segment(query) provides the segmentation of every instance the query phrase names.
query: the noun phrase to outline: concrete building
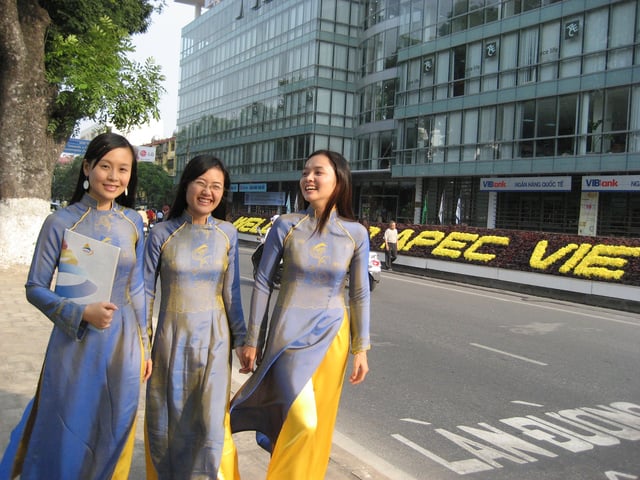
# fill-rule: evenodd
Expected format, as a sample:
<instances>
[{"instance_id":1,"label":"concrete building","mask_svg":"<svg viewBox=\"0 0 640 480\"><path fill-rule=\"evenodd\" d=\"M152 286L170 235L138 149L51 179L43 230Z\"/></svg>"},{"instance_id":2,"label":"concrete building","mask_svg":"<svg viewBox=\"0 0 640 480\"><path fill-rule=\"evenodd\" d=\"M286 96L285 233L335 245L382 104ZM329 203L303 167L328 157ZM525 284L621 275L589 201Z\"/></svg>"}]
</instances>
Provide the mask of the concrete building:
<instances>
[{"instance_id":1,"label":"concrete building","mask_svg":"<svg viewBox=\"0 0 640 480\"><path fill-rule=\"evenodd\" d=\"M305 158L315 149L328 148L342 152L351 163L355 186L354 208L360 218L374 222L395 219L402 223L461 223L474 226L601 235L640 236L640 9L636 0L361 0L180 0L197 6L197 16L182 32L177 148L177 174L196 153L215 153L228 164L234 184L234 211L272 214L295 204L297 181Z\"/></svg>"},{"instance_id":2,"label":"concrete building","mask_svg":"<svg viewBox=\"0 0 640 480\"><path fill-rule=\"evenodd\" d=\"M148 147L155 147L155 163L161 166L168 175L175 179L176 173L176 136L162 139L154 139L149 143L142 145Z\"/></svg>"}]
</instances>

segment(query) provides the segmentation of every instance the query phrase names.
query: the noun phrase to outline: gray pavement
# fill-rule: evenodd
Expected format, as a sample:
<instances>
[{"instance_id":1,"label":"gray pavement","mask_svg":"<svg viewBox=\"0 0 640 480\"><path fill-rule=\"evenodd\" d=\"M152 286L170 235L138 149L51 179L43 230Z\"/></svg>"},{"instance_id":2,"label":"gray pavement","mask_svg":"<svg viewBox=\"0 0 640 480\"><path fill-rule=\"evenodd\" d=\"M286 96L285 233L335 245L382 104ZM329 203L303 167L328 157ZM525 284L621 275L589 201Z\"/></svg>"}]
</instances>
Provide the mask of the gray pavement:
<instances>
[{"instance_id":1,"label":"gray pavement","mask_svg":"<svg viewBox=\"0 0 640 480\"><path fill-rule=\"evenodd\" d=\"M34 394L52 324L34 307L27 302L24 288L28 267L24 266L13 266L8 268L0 268L0 352L0 452L4 452L11 431L19 420L26 405ZM331 480L389 480L384 476L355 456L334 444L326 479ZM269 455L257 446L252 431L233 435L239 454L240 473L243 479L257 480L265 477ZM141 480L145 478L144 446L143 433L144 390L142 388L136 433L136 442L130 480ZM232 394L239 388L242 376L233 374Z\"/></svg>"}]
</instances>

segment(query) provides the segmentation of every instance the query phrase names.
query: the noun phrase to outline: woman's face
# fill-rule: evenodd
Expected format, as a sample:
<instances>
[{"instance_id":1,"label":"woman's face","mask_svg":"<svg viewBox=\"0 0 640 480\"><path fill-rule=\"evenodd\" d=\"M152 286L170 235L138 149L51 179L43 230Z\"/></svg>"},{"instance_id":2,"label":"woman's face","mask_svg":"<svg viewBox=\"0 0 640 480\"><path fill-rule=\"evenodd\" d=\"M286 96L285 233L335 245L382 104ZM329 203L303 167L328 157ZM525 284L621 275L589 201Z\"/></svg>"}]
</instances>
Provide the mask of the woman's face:
<instances>
[{"instance_id":1,"label":"woman's face","mask_svg":"<svg viewBox=\"0 0 640 480\"><path fill-rule=\"evenodd\" d=\"M93 168L87 161L83 161L83 169L84 173L88 178L90 187L88 191L89 195L97 201L99 210L107 209L111 208L113 201L123 194L129 183L134 159L131 150L128 148L122 147L113 149L106 154L97 162Z\"/></svg>"},{"instance_id":2,"label":"woman's face","mask_svg":"<svg viewBox=\"0 0 640 480\"><path fill-rule=\"evenodd\" d=\"M300 185L304 199L316 210L324 210L330 197L336 188L337 180L334 168L332 163L326 155L322 154L312 156L308 159L303 170Z\"/></svg>"},{"instance_id":3,"label":"woman's face","mask_svg":"<svg viewBox=\"0 0 640 480\"><path fill-rule=\"evenodd\" d=\"M214 166L188 184L186 194L187 212L193 217L193 223L204 224L212 211L216 209L223 197L224 191L224 174L222 170Z\"/></svg>"}]
</instances>

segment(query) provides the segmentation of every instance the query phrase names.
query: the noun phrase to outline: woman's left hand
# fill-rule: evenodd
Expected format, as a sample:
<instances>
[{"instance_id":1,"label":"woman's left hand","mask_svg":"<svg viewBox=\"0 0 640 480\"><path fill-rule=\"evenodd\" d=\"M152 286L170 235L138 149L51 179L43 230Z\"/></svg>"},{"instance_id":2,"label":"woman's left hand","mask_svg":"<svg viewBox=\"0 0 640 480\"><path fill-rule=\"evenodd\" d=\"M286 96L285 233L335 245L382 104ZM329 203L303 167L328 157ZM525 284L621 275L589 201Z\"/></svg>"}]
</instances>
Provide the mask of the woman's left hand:
<instances>
[{"instance_id":1,"label":"woman's left hand","mask_svg":"<svg viewBox=\"0 0 640 480\"><path fill-rule=\"evenodd\" d=\"M355 353L353 363L353 370L349 378L350 383L355 385L361 383L365 378L369 370L366 351Z\"/></svg>"},{"instance_id":2,"label":"woman's left hand","mask_svg":"<svg viewBox=\"0 0 640 480\"><path fill-rule=\"evenodd\" d=\"M150 377L152 373L152 360L151 359L147 360L146 359L144 370L143 378L143 382L146 382Z\"/></svg>"},{"instance_id":3,"label":"woman's left hand","mask_svg":"<svg viewBox=\"0 0 640 480\"><path fill-rule=\"evenodd\" d=\"M253 372L256 353L256 348L247 346L236 347L236 353L240 361L241 365L239 372L245 374Z\"/></svg>"}]
</instances>

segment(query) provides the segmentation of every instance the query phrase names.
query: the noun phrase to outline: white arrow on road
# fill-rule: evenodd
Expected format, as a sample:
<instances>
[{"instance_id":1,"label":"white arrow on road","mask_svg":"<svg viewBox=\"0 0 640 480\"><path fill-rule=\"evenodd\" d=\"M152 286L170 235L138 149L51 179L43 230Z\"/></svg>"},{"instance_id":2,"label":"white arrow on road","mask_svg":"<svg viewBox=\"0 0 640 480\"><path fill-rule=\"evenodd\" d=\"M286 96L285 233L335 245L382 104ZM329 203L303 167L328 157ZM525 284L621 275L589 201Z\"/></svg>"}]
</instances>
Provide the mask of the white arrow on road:
<instances>
[{"instance_id":1,"label":"white arrow on road","mask_svg":"<svg viewBox=\"0 0 640 480\"><path fill-rule=\"evenodd\" d=\"M613 471L606 471L605 474L608 480L628 479L633 480L637 480L639 476Z\"/></svg>"}]
</instances>

